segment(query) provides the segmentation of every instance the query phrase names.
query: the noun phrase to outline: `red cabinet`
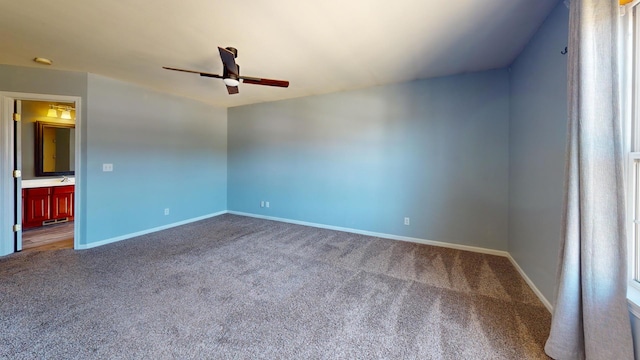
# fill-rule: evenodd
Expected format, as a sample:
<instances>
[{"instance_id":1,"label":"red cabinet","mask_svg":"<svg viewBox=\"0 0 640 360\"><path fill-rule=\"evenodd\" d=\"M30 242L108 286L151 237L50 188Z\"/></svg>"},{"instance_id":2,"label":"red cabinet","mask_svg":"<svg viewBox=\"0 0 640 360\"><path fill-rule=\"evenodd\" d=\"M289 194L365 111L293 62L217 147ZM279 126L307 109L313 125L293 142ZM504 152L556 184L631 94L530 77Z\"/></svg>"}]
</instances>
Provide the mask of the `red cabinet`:
<instances>
[{"instance_id":1,"label":"red cabinet","mask_svg":"<svg viewBox=\"0 0 640 360\"><path fill-rule=\"evenodd\" d=\"M23 228L29 228L42 226L43 221L50 220L50 196L51 188L47 187L48 188L37 188L25 189L25 202L23 203L25 216L23 219Z\"/></svg>"},{"instance_id":2,"label":"red cabinet","mask_svg":"<svg viewBox=\"0 0 640 360\"><path fill-rule=\"evenodd\" d=\"M23 229L38 227L42 226L46 223L53 223L68 220L73 220L74 186L70 185L68 186L61 186L23 189Z\"/></svg>"},{"instance_id":3,"label":"red cabinet","mask_svg":"<svg viewBox=\"0 0 640 360\"><path fill-rule=\"evenodd\" d=\"M52 187L53 193L51 197L51 219L62 219L66 218L69 220L73 220L74 187L75 186L61 186L57 187Z\"/></svg>"}]
</instances>

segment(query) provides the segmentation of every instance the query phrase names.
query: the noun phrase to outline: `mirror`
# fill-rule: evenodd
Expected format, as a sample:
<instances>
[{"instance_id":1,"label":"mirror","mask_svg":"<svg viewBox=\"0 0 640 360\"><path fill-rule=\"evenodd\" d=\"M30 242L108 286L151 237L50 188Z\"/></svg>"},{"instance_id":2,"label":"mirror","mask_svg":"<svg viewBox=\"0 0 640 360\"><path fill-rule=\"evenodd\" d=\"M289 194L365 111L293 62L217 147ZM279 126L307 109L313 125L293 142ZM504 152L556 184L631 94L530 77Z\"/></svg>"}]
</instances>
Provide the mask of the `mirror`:
<instances>
[{"instance_id":1,"label":"mirror","mask_svg":"<svg viewBox=\"0 0 640 360\"><path fill-rule=\"evenodd\" d=\"M37 176L74 175L75 155L75 125L72 124L38 121L37 120L35 141L36 145L35 158L35 172Z\"/></svg>"}]
</instances>

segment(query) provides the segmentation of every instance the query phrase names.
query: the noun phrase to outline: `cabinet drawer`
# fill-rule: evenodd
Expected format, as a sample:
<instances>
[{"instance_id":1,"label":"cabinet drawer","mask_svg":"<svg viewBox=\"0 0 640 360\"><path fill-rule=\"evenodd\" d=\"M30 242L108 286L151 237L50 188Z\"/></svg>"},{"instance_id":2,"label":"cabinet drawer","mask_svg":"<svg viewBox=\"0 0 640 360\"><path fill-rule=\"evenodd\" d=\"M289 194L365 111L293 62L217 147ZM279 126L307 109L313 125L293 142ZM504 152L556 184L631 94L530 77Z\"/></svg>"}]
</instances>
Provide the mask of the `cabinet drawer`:
<instances>
[{"instance_id":1,"label":"cabinet drawer","mask_svg":"<svg viewBox=\"0 0 640 360\"><path fill-rule=\"evenodd\" d=\"M43 188L33 188L25 189L26 191L26 196L45 196L51 194L51 188L47 187Z\"/></svg>"},{"instance_id":2,"label":"cabinet drawer","mask_svg":"<svg viewBox=\"0 0 640 360\"><path fill-rule=\"evenodd\" d=\"M72 193L74 192L75 185L69 185L67 186L60 186L52 187L53 191L53 194Z\"/></svg>"}]
</instances>

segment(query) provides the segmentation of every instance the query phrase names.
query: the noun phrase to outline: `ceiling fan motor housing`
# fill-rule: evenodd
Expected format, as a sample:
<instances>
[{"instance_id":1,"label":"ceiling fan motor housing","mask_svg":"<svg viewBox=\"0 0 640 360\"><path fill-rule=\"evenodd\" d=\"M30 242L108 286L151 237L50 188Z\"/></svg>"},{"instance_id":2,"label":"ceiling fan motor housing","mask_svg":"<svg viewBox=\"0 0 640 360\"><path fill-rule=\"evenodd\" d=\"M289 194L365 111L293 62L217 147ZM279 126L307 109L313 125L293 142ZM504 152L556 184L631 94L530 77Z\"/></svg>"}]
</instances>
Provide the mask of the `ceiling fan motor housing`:
<instances>
[{"instance_id":1,"label":"ceiling fan motor housing","mask_svg":"<svg viewBox=\"0 0 640 360\"><path fill-rule=\"evenodd\" d=\"M237 58L237 49L232 47L226 47L226 50L228 50L234 54L234 58Z\"/></svg>"}]
</instances>

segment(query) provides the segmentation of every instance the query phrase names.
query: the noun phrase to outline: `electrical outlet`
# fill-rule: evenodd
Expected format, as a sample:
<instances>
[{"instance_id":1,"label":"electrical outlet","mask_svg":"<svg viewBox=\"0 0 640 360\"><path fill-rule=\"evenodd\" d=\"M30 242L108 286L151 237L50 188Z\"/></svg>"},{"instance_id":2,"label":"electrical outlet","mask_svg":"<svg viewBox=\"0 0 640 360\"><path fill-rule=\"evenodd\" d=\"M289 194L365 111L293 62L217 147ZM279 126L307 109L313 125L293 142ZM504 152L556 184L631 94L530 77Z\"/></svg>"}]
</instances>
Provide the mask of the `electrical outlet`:
<instances>
[{"instance_id":1,"label":"electrical outlet","mask_svg":"<svg viewBox=\"0 0 640 360\"><path fill-rule=\"evenodd\" d=\"M267 200L265 203L266 208L269 208L270 206L270 204Z\"/></svg>"},{"instance_id":2,"label":"electrical outlet","mask_svg":"<svg viewBox=\"0 0 640 360\"><path fill-rule=\"evenodd\" d=\"M404 220L404 225L408 225L406 226L410 225L410 219L409 217L405 217Z\"/></svg>"},{"instance_id":3,"label":"electrical outlet","mask_svg":"<svg viewBox=\"0 0 640 360\"><path fill-rule=\"evenodd\" d=\"M261 201L260 206L262 208L264 208L265 204L265 202L263 201Z\"/></svg>"},{"instance_id":4,"label":"electrical outlet","mask_svg":"<svg viewBox=\"0 0 640 360\"><path fill-rule=\"evenodd\" d=\"M164 215L169 215L170 211L170 210L169 208L165 208L164 211Z\"/></svg>"},{"instance_id":5,"label":"electrical outlet","mask_svg":"<svg viewBox=\"0 0 640 360\"><path fill-rule=\"evenodd\" d=\"M112 172L113 170L113 164L108 163L104 163L103 166L103 172Z\"/></svg>"}]
</instances>

